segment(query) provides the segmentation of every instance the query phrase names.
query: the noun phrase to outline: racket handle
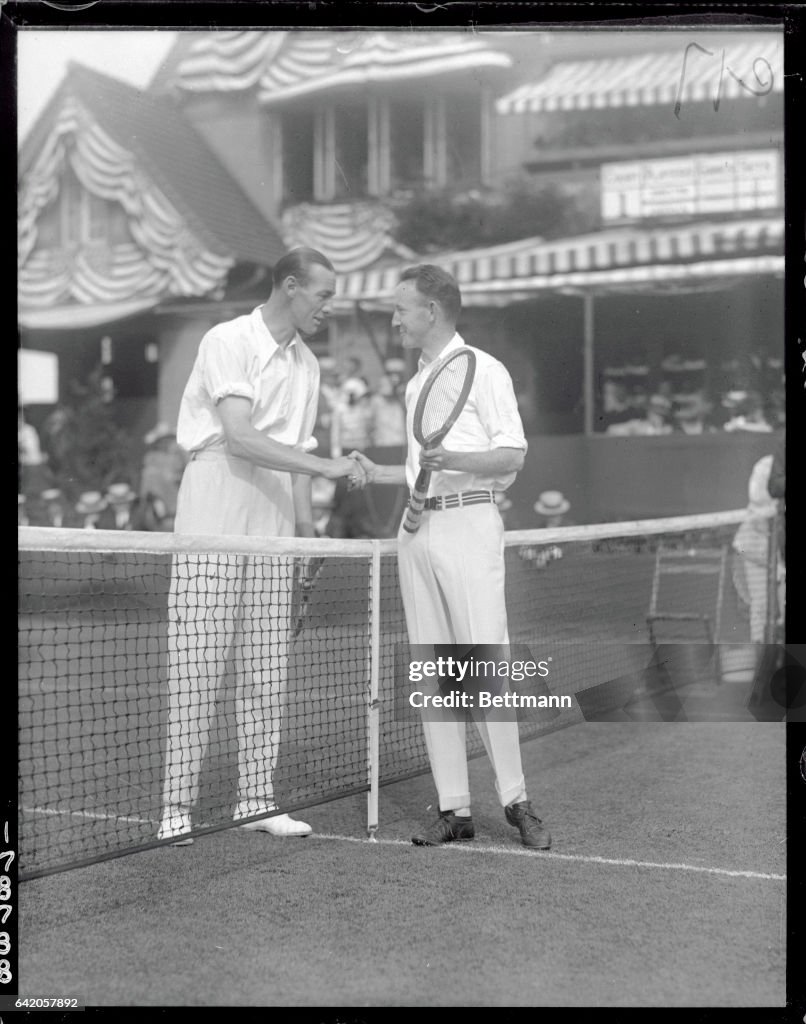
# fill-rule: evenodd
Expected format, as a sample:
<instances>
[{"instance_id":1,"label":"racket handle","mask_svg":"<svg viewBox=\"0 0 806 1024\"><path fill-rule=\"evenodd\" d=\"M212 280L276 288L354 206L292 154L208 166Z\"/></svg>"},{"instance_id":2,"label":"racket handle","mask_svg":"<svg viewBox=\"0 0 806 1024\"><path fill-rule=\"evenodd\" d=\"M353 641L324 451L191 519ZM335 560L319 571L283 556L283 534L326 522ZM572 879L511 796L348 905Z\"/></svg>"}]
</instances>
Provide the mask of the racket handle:
<instances>
[{"instance_id":1,"label":"racket handle","mask_svg":"<svg viewBox=\"0 0 806 1024\"><path fill-rule=\"evenodd\" d=\"M421 470L415 482L414 488L410 497L403 523L404 531L411 534L416 533L419 528L427 496L427 492L431 474L428 470Z\"/></svg>"}]
</instances>

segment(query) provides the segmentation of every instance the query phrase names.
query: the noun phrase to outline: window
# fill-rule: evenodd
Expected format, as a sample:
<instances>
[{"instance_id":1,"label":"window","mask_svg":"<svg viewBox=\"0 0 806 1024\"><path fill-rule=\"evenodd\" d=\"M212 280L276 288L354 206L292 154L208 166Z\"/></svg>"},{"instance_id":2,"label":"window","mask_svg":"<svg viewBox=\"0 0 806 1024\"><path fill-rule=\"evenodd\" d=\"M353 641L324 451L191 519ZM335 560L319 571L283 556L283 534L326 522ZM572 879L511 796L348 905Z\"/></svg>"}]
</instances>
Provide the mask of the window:
<instances>
[{"instance_id":1,"label":"window","mask_svg":"<svg viewBox=\"0 0 806 1024\"><path fill-rule=\"evenodd\" d=\"M293 203L309 200L314 197L314 115L311 111L296 110L282 115L283 197L285 201Z\"/></svg>"},{"instance_id":2,"label":"window","mask_svg":"<svg viewBox=\"0 0 806 1024\"><path fill-rule=\"evenodd\" d=\"M58 197L41 212L37 222L38 243L41 248L50 249L79 245L89 242L107 242L112 245L132 242L132 237L129 228L128 218L122 206L117 201L104 199L88 191L83 187L72 169L67 168L60 182Z\"/></svg>"},{"instance_id":3,"label":"window","mask_svg":"<svg viewBox=\"0 0 806 1024\"><path fill-rule=\"evenodd\" d=\"M389 105L390 174L389 179L391 190L420 186L424 179L424 159L425 119L423 102L416 100L392 100Z\"/></svg>"},{"instance_id":4,"label":"window","mask_svg":"<svg viewBox=\"0 0 806 1024\"><path fill-rule=\"evenodd\" d=\"M72 170L67 169L63 176L61 184L61 244L65 246L77 244L81 241L82 233L82 186Z\"/></svg>"},{"instance_id":5,"label":"window","mask_svg":"<svg viewBox=\"0 0 806 1024\"><path fill-rule=\"evenodd\" d=\"M334 111L335 163L334 186L335 196L339 198L348 198L366 196L368 192L368 156L369 150L367 105L337 106Z\"/></svg>"},{"instance_id":6,"label":"window","mask_svg":"<svg viewBox=\"0 0 806 1024\"><path fill-rule=\"evenodd\" d=\"M424 185L468 187L482 184L484 162L482 150L486 137L482 127L481 93L474 91L466 95L437 93L424 96L376 95L361 102L325 104L314 111L294 110L282 114L282 192L285 203L358 199Z\"/></svg>"},{"instance_id":7,"label":"window","mask_svg":"<svg viewBox=\"0 0 806 1024\"><path fill-rule=\"evenodd\" d=\"M445 132L447 183L459 186L468 185L478 185L481 180L481 112L478 94L471 93L467 95L448 96L446 100Z\"/></svg>"}]
</instances>

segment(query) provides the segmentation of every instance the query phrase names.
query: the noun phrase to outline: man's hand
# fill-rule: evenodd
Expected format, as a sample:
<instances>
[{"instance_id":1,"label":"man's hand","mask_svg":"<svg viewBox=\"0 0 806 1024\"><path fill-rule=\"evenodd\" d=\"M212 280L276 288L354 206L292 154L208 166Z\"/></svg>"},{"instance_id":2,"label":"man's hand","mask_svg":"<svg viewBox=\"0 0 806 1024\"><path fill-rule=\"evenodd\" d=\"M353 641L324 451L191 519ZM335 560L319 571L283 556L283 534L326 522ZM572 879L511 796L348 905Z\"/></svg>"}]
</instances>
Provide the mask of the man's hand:
<instances>
[{"instance_id":1,"label":"man's hand","mask_svg":"<svg viewBox=\"0 0 806 1024\"><path fill-rule=\"evenodd\" d=\"M356 482L363 481L364 473L360 466L354 458L347 456L344 456L330 460L323 475L332 480L336 480L342 477L347 477L351 479L356 477Z\"/></svg>"},{"instance_id":2,"label":"man's hand","mask_svg":"<svg viewBox=\"0 0 806 1024\"><path fill-rule=\"evenodd\" d=\"M429 449L422 449L420 453L420 466L424 469L431 471L442 471L452 469L456 467L452 464L456 452L447 451L442 445Z\"/></svg>"},{"instance_id":3,"label":"man's hand","mask_svg":"<svg viewBox=\"0 0 806 1024\"><path fill-rule=\"evenodd\" d=\"M362 453L356 450L354 450L349 457L354 460L357 467L361 471L361 476L358 480L354 481L350 477L350 489L359 488L363 488L368 483L373 483L377 475L378 466Z\"/></svg>"}]
</instances>

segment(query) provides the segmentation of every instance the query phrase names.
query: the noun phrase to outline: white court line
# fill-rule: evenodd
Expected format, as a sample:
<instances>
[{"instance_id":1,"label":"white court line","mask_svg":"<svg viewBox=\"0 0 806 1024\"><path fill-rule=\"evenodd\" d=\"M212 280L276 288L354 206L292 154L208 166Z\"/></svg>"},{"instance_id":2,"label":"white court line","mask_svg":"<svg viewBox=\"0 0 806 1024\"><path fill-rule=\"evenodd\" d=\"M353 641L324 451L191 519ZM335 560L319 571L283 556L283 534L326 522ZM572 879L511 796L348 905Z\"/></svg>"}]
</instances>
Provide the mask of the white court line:
<instances>
[{"instance_id":1,"label":"white court line","mask_svg":"<svg viewBox=\"0 0 806 1024\"><path fill-rule=\"evenodd\" d=\"M445 848L469 854L499 854L529 857L542 860L555 860L598 864L622 867L636 867L684 871L728 877L738 877L765 880L786 881L787 875L668 862L653 862L619 858L607 858L590 855L560 853L490 845L473 845L466 844L446 844ZM133 823L156 825L154 820L91 812L60 810L51 808L23 807L23 812L50 815L64 815L95 819L123 821ZM413 845L410 840L394 839L377 839L373 841L361 837L315 832L310 838L332 840L373 845L404 846L409 847Z\"/></svg>"},{"instance_id":2,"label":"white court line","mask_svg":"<svg viewBox=\"0 0 806 1024\"><path fill-rule=\"evenodd\" d=\"M738 870L670 862L653 862L575 854L565 854L499 846L449 843L446 848L466 853L493 854L503 854L511 856L523 856L543 860L557 860L608 865L622 867L638 867L668 870L676 870L730 877L738 877L780 881L786 881L786 875L745 870ZM373 845L413 846L410 841L398 839L376 839L373 844L369 839L342 835L315 832L310 838L328 839Z\"/></svg>"},{"instance_id":3,"label":"white court line","mask_svg":"<svg viewBox=\"0 0 806 1024\"><path fill-rule=\"evenodd\" d=\"M157 822L147 819L123 816L113 814L50 808L44 807L22 807L23 813L48 815L55 816L59 815L86 818L97 820L111 820L142 824L157 824Z\"/></svg>"}]
</instances>

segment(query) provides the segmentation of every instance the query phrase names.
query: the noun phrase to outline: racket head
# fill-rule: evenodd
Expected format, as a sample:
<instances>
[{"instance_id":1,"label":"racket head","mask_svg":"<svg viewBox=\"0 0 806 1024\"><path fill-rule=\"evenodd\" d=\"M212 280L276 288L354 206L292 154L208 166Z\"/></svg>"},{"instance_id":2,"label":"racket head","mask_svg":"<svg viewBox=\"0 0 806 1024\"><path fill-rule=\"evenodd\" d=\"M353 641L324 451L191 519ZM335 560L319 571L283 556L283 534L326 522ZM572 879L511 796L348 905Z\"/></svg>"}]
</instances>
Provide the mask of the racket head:
<instances>
[{"instance_id":1,"label":"racket head","mask_svg":"<svg viewBox=\"0 0 806 1024\"><path fill-rule=\"evenodd\" d=\"M424 448L436 447L445 438L463 409L469 395L476 369L476 356L471 348L464 346L453 351L435 368L426 381L417 400L413 418L413 432L416 440Z\"/></svg>"}]
</instances>

